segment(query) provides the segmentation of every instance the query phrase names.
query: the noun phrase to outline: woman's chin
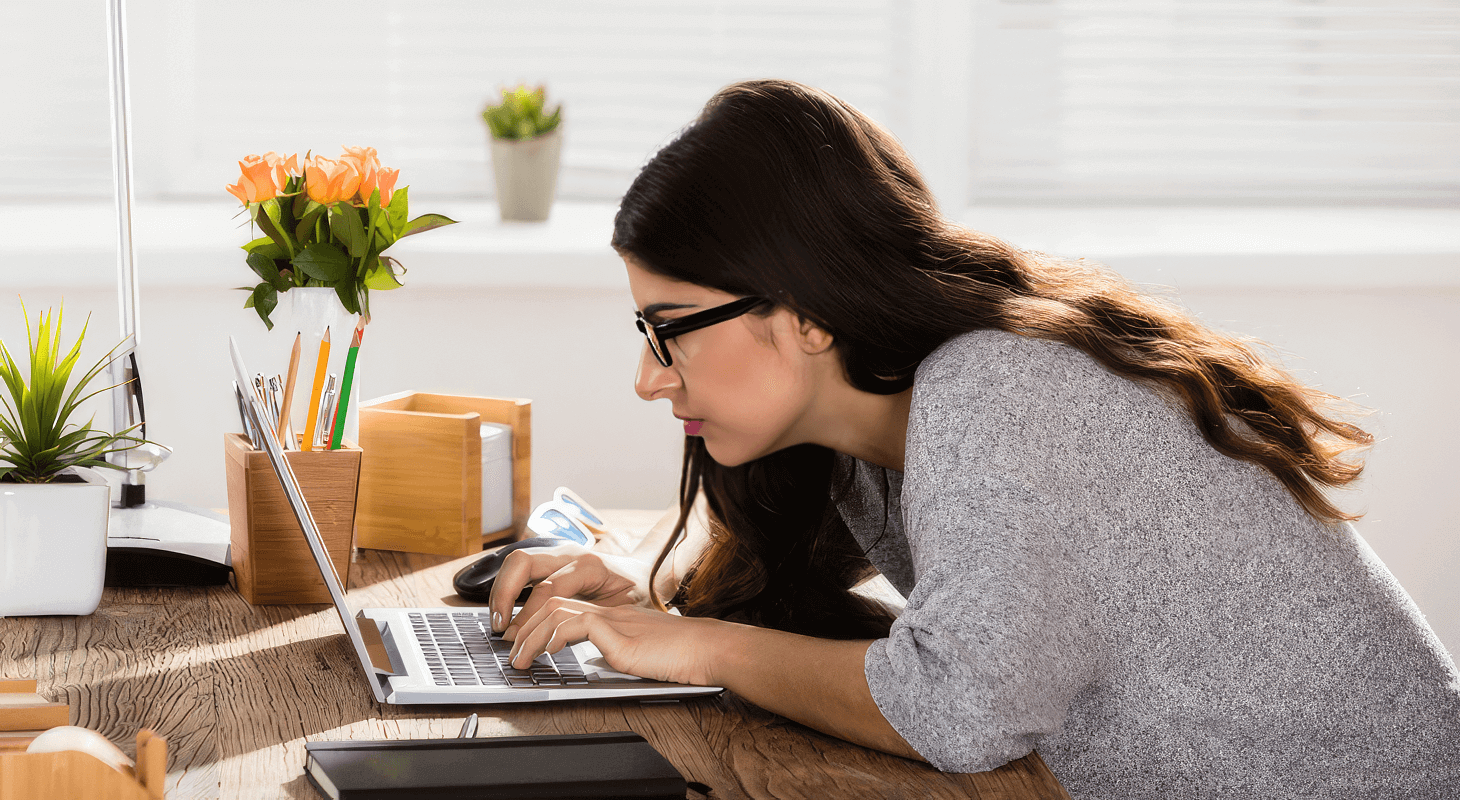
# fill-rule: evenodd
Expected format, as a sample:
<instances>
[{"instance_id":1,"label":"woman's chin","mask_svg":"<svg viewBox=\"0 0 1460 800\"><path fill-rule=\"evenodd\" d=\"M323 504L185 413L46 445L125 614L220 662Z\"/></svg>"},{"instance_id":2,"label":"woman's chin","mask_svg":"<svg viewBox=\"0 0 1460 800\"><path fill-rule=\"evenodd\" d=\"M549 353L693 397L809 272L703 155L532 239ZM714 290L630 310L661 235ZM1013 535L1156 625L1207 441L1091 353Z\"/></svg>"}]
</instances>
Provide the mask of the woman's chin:
<instances>
[{"instance_id":1,"label":"woman's chin","mask_svg":"<svg viewBox=\"0 0 1460 800\"><path fill-rule=\"evenodd\" d=\"M705 450L716 463L724 467L736 467L747 462L752 459L743 449L735 448L726 448L723 442L719 442L713 438L701 436L704 441Z\"/></svg>"}]
</instances>

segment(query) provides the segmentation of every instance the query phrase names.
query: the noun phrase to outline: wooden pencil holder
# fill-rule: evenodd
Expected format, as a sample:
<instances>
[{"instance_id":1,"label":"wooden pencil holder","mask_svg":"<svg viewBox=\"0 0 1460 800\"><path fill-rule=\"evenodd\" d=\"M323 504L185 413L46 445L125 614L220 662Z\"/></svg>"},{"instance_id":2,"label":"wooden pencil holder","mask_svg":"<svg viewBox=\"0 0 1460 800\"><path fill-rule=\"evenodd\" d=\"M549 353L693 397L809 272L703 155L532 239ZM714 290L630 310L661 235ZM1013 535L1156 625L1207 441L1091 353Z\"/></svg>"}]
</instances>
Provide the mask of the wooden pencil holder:
<instances>
[{"instance_id":1,"label":"wooden pencil holder","mask_svg":"<svg viewBox=\"0 0 1460 800\"><path fill-rule=\"evenodd\" d=\"M358 547L459 556L479 552L490 542L522 536L529 512L531 435L530 400L435 394L410 391L360 403L360 446L365 450L360 480L357 543ZM482 487L481 424L485 422L511 425L512 521L508 528L482 532Z\"/></svg>"},{"instance_id":2,"label":"wooden pencil holder","mask_svg":"<svg viewBox=\"0 0 1460 800\"><path fill-rule=\"evenodd\" d=\"M253 447L246 437L238 433L225 434L225 456L231 536L231 557L239 593L251 604L328 603L332 601L306 541L266 453ZM296 476L343 589L348 586L362 455L360 447L346 440L338 450L286 451L285 455Z\"/></svg>"},{"instance_id":3,"label":"wooden pencil holder","mask_svg":"<svg viewBox=\"0 0 1460 800\"><path fill-rule=\"evenodd\" d=\"M80 797L89 800L164 800L167 752L166 741L144 728L137 733L136 766L130 774L115 769L90 754L72 751L33 753L24 752L30 741L48 729L68 724L69 708L66 704L47 703L36 695L36 680L0 680L0 800L73 800Z\"/></svg>"}]
</instances>

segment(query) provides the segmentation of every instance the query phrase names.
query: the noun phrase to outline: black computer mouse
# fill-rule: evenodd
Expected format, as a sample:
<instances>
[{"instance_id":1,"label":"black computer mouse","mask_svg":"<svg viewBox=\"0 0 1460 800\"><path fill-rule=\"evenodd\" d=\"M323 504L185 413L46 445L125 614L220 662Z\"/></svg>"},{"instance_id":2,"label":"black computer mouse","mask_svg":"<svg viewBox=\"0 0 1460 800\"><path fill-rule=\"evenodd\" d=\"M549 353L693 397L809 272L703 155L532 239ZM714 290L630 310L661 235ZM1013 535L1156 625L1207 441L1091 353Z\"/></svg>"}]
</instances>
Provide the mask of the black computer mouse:
<instances>
[{"instance_id":1,"label":"black computer mouse","mask_svg":"<svg viewBox=\"0 0 1460 800\"><path fill-rule=\"evenodd\" d=\"M566 539L554 537L534 537L510 543L468 565L457 572L453 579L453 584L458 595L469 601L485 603L489 601L492 587L504 560L509 553L519 549L555 546L572 542ZM515 601L517 603L525 602L531 590L530 586L523 589Z\"/></svg>"}]
</instances>

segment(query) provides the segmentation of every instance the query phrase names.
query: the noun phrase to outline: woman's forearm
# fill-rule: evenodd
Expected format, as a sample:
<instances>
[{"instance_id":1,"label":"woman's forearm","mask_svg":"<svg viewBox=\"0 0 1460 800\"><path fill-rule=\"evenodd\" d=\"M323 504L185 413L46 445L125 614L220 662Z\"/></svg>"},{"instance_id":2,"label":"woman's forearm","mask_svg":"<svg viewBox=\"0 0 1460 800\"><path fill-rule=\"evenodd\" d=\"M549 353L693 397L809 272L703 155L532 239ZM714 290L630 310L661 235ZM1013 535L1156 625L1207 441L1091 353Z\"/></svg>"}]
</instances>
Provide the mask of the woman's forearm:
<instances>
[{"instance_id":1,"label":"woman's forearm","mask_svg":"<svg viewBox=\"0 0 1460 800\"><path fill-rule=\"evenodd\" d=\"M718 637L717 656L711 668L713 685L722 686L761 707L825 733L884 752L925 761L886 720L872 698L865 676L864 659L871 640L833 640L816 638L734 623L723 623L723 636Z\"/></svg>"}]
</instances>

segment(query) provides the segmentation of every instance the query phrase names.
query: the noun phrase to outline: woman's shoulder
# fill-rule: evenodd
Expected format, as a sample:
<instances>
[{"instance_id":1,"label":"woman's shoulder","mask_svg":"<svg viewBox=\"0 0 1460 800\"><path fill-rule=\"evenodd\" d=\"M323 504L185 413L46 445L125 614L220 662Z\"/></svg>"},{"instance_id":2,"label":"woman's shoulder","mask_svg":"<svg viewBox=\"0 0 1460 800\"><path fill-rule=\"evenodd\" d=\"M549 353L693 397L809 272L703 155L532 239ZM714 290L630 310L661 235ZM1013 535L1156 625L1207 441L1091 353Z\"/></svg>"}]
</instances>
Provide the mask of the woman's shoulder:
<instances>
[{"instance_id":1,"label":"woman's shoulder","mask_svg":"<svg viewBox=\"0 0 1460 800\"><path fill-rule=\"evenodd\" d=\"M1155 387L1115 373L1075 346L1000 330L980 329L951 338L927 357L916 371L909 423L909 446L948 447L985 456L1002 450L1009 454L1094 452L1119 453L1148 447L1166 450L1179 444L1184 451L1198 447L1200 435L1176 400Z\"/></svg>"},{"instance_id":2,"label":"woman's shoulder","mask_svg":"<svg viewBox=\"0 0 1460 800\"><path fill-rule=\"evenodd\" d=\"M980 329L961 334L946 341L925 358L915 373L915 401L920 396L925 401L952 399L983 404L1010 402L1024 408L1049 404L1055 405L1089 401L1114 394L1143 393L1130 380L1109 371L1080 349L1061 342L1036 338L997 329Z\"/></svg>"}]
</instances>

